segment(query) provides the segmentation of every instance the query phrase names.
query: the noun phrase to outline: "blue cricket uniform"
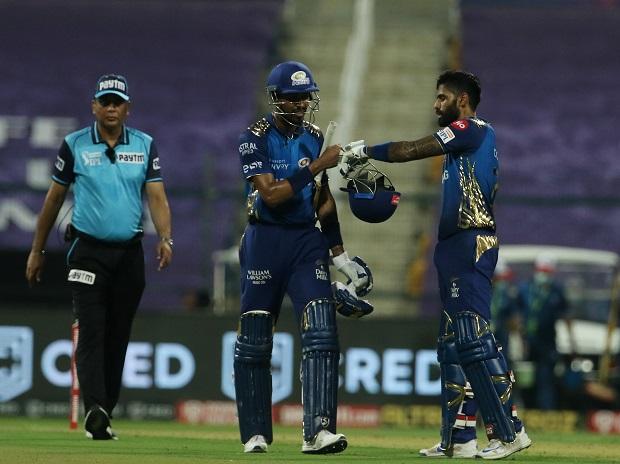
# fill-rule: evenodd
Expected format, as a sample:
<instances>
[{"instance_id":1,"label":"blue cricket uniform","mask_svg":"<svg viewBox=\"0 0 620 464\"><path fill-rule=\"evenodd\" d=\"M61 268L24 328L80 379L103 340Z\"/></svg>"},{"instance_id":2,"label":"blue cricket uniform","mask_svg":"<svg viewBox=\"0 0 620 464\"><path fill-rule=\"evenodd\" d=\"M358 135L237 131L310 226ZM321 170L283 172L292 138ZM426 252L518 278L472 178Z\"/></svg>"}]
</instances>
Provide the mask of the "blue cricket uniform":
<instances>
[{"instance_id":1,"label":"blue cricket uniform","mask_svg":"<svg viewBox=\"0 0 620 464\"><path fill-rule=\"evenodd\" d=\"M329 248L326 236L315 226L316 218L313 202L314 186L311 182L286 202L274 208L267 206L250 184L254 175L272 174L276 180L288 178L318 157L323 141L323 136L319 128L313 125L302 128L291 138L278 131L271 114L252 125L240 135L239 152L243 176L247 179L248 211L249 223L242 237L240 249L241 279L241 313L253 310L268 310L277 319L284 294L288 292L298 317L308 302L322 298L332 299L328 262L329 258Z\"/></svg>"},{"instance_id":2,"label":"blue cricket uniform","mask_svg":"<svg viewBox=\"0 0 620 464\"><path fill-rule=\"evenodd\" d=\"M485 121L474 117L456 121L436 132L435 137L442 147L445 155L442 179L443 197L437 244L434 259L438 274L441 299L445 309L451 317L459 311L473 310L489 321L492 294L491 280L497 260L498 240L495 234L496 227L493 211L493 206L498 180L498 158L495 143L495 133L491 125Z\"/></svg>"}]
</instances>

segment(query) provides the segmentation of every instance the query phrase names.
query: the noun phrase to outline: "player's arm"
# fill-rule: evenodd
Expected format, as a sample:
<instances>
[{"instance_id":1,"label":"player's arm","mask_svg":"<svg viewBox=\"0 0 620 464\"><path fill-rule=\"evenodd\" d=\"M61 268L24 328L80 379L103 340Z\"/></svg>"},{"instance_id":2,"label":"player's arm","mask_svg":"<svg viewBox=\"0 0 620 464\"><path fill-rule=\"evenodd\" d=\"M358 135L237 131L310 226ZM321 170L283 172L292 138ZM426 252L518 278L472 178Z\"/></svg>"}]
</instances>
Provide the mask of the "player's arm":
<instances>
[{"instance_id":1,"label":"player's arm","mask_svg":"<svg viewBox=\"0 0 620 464\"><path fill-rule=\"evenodd\" d=\"M434 135L430 135L414 141L407 141L391 142L384 144L367 147L367 155L371 158L383 161L399 163L423 159L435 156L440 156L444 155L443 148Z\"/></svg>"},{"instance_id":2,"label":"player's arm","mask_svg":"<svg viewBox=\"0 0 620 464\"><path fill-rule=\"evenodd\" d=\"M363 140L349 143L344 147L344 151L341 162L349 166L345 169L340 172L347 172L353 169L357 166L365 164L369 158L380 161L398 163L418 160L435 156L440 156L445 154L444 148L434 134L422 138L414 141L409 141L389 142L372 146L365 145Z\"/></svg>"},{"instance_id":3,"label":"player's arm","mask_svg":"<svg viewBox=\"0 0 620 464\"><path fill-rule=\"evenodd\" d=\"M252 181L255 189L258 190L260 196L267 206L273 208L287 201L304 188L314 180L314 176L323 171L337 165L339 154L342 148L338 145L334 145L329 147L323 152L322 156L314 160L307 166L299 170L289 177L281 180L276 180L272 173L263 173L252 176L250 180Z\"/></svg>"},{"instance_id":4,"label":"player's arm","mask_svg":"<svg viewBox=\"0 0 620 464\"><path fill-rule=\"evenodd\" d=\"M338 256L345 252L343 244L337 213L336 203L331 192L326 178L321 186L321 190L319 194L317 209L317 216L321 225L321 229L328 240L329 247L333 256Z\"/></svg>"},{"instance_id":5,"label":"player's arm","mask_svg":"<svg viewBox=\"0 0 620 464\"><path fill-rule=\"evenodd\" d=\"M41 210L38 216L35 232L30 252L27 260L26 277L30 287L41 281L41 274L44 264L44 255L45 245L52 227L55 222L66 197L68 186L52 181L47 193Z\"/></svg>"},{"instance_id":6,"label":"player's arm","mask_svg":"<svg viewBox=\"0 0 620 464\"><path fill-rule=\"evenodd\" d=\"M172 246L171 215L169 205L163 182L159 181L152 182L147 182L145 188L149 209L154 226L160 238L157 244L156 251L157 258L159 262L158 271L168 266L172 259Z\"/></svg>"},{"instance_id":7,"label":"player's arm","mask_svg":"<svg viewBox=\"0 0 620 464\"><path fill-rule=\"evenodd\" d=\"M327 240L332 256L333 262L337 270L347 277L347 285L351 287L349 290L356 297L365 295L371 291L373 284L372 274L367 264L357 255L352 260L344 249L337 212L336 203L331 193L327 179L324 179L319 196L317 211L317 216L321 225L321 229ZM372 311L371 305L369 311L365 314Z\"/></svg>"}]
</instances>

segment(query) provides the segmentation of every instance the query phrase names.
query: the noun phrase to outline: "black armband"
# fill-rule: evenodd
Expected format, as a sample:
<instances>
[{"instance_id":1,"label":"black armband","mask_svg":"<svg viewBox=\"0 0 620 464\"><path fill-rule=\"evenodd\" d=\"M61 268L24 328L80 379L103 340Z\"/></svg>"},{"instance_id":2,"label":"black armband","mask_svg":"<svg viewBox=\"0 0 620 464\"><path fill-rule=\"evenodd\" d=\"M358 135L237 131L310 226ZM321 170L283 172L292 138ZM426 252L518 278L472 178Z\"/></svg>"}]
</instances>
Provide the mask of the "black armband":
<instances>
[{"instance_id":1,"label":"black armband","mask_svg":"<svg viewBox=\"0 0 620 464\"><path fill-rule=\"evenodd\" d=\"M314 176L310 170L309 166L305 166L305 167L299 170L291 176L287 178L293 189L294 193L298 193L314 179Z\"/></svg>"},{"instance_id":2,"label":"black armband","mask_svg":"<svg viewBox=\"0 0 620 464\"><path fill-rule=\"evenodd\" d=\"M335 221L336 222L331 222L324 225L322 223L322 233L326 236L328 243L330 249L338 245L342 245L343 243L340 228L339 222Z\"/></svg>"},{"instance_id":3,"label":"black armband","mask_svg":"<svg viewBox=\"0 0 620 464\"><path fill-rule=\"evenodd\" d=\"M386 143L372 146L371 149L372 153L371 158L380 161L387 162L391 162L388 157L389 148L391 141Z\"/></svg>"}]
</instances>

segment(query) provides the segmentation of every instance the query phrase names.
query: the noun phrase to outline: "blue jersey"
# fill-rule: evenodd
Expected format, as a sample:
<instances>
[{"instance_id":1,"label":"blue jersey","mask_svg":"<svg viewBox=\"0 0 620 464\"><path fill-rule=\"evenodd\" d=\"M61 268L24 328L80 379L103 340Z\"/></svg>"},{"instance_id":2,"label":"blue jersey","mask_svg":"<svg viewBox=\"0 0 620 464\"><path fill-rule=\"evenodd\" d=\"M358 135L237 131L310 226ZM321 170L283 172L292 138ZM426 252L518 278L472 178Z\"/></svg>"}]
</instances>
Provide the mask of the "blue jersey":
<instances>
[{"instance_id":1,"label":"blue jersey","mask_svg":"<svg viewBox=\"0 0 620 464\"><path fill-rule=\"evenodd\" d=\"M162 181L158 154L152 139L149 135L135 129L124 127L118 143L114 148L116 155L114 164L105 154L108 145L100 137L95 122L92 127L87 127L66 136L58 154L53 173L53 180L63 185L74 183L74 193L75 203L71 223L80 231L104 241L127 241L143 230L141 221L143 212L142 193L145 182Z\"/></svg>"},{"instance_id":2,"label":"blue jersey","mask_svg":"<svg viewBox=\"0 0 620 464\"><path fill-rule=\"evenodd\" d=\"M248 182L246 192L248 196L248 208L251 212L251 216L260 222L274 224L314 224L316 220L313 204L314 183L310 183L286 202L274 208L268 207L252 188L251 177L262 174L272 174L276 180L286 179L318 157L323 141L323 136L318 126L310 125L302 129L292 137L288 137L279 131L275 125L272 115L268 115L252 125L241 134L239 141L239 153L241 160L242 174Z\"/></svg>"},{"instance_id":3,"label":"blue jersey","mask_svg":"<svg viewBox=\"0 0 620 464\"><path fill-rule=\"evenodd\" d=\"M441 145L445 155L442 179L443 189L442 209L439 227L439 240L444 239L462 230L469 229L485 229L494 232L496 227L493 211L493 204L498 184L498 158L495 143L495 133L490 124L476 117L456 121L435 133L435 137Z\"/></svg>"}]
</instances>

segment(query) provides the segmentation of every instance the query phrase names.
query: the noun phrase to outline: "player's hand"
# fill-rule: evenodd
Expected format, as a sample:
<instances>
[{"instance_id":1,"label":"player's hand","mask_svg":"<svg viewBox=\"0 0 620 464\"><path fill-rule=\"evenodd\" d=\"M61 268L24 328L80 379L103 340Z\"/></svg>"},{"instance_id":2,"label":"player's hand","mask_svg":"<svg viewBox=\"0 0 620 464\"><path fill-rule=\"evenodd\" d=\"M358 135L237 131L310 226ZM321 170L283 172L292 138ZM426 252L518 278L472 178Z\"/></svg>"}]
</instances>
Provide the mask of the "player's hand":
<instances>
[{"instance_id":1,"label":"player's hand","mask_svg":"<svg viewBox=\"0 0 620 464\"><path fill-rule=\"evenodd\" d=\"M337 281L332 283L332 290L336 304L336 310L342 315L346 317L356 318L360 318L373 312L374 308L372 304L367 300L359 299L351 287Z\"/></svg>"},{"instance_id":2,"label":"player's hand","mask_svg":"<svg viewBox=\"0 0 620 464\"><path fill-rule=\"evenodd\" d=\"M367 264L358 256L356 256L351 260L346 251L338 256L333 257L333 262L337 270L344 274L348 278L347 285L351 284L357 295L364 296L370 292L373 286L373 281L372 274Z\"/></svg>"},{"instance_id":3,"label":"player's hand","mask_svg":"<svg viewBox=\"0 0 620 464\"><path fill-rule=\"evenodd\" d=\"M336 144L328 147L321 153L319 158L315 162L319 164L319 172L336 166L338 165L339 160L342 149L340 145Z\"/></svg>"},{"instance_id":4,"label":"player's hand","mask_svg":"<svg viewBox=\"0 0 620 464\"><path fill-rule=\"evenodd\" d=\"M157 243L156 252L156 258L159 262L158 267L158 272L165 268L171 263L172 259L172 247L168 241L162 239Z\"/></svg>"},{"instance_id":5,"label":"player's hand","mask_svg":"<svg viewBox=\"0 0 620 464\"><path fill-rule=\"evenodd\" d=\"M369 158L366 152L366 146L364 140L359 140L357 141L351 142L343 147L343 152L341 156L340 167L339 169L342 176L345 177L351 172L367 163Z\"/></svg>"},{"instance_id":6,"label":"player's hand","mask_svg":"<svg viewBox=\"0 0 620 464\"><path fill-rule=\"evenodd\" d=\"M45 257L43 252L37 251L31 251L29 255L27 260L27 264L25 276L30 288L41 281L41 275L45 261Z\"/></svg>"}]
</instances>

